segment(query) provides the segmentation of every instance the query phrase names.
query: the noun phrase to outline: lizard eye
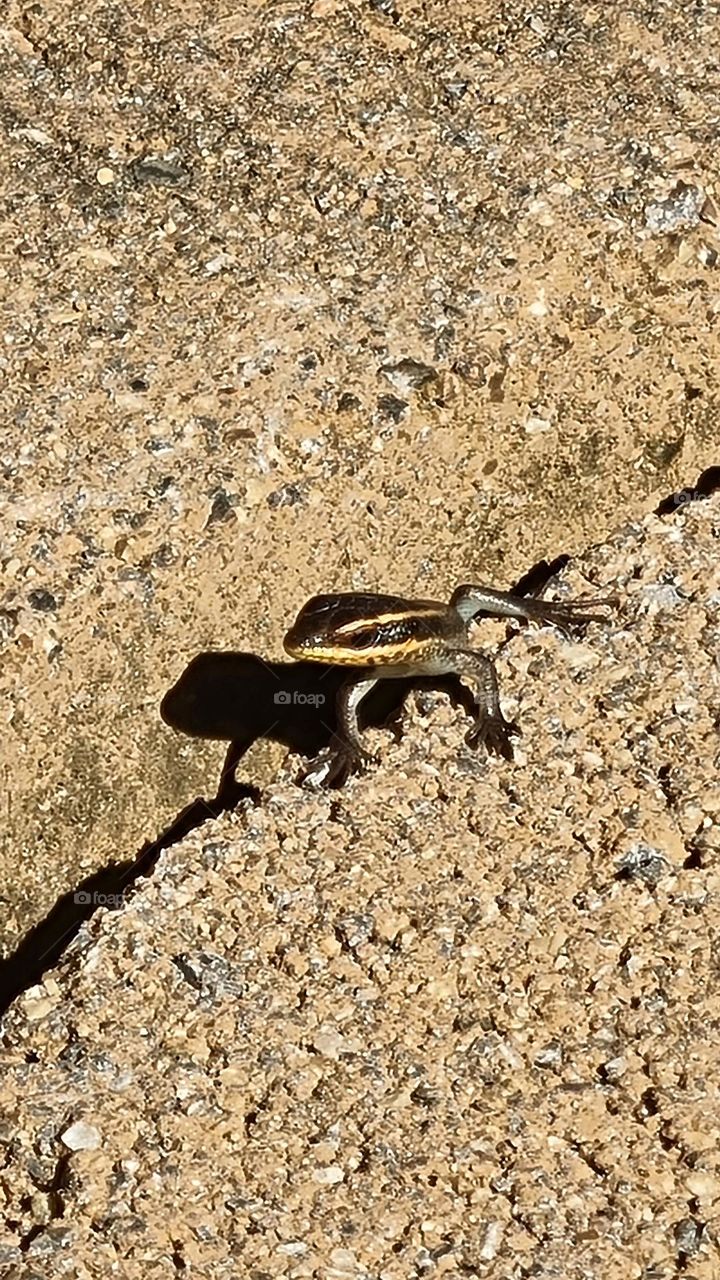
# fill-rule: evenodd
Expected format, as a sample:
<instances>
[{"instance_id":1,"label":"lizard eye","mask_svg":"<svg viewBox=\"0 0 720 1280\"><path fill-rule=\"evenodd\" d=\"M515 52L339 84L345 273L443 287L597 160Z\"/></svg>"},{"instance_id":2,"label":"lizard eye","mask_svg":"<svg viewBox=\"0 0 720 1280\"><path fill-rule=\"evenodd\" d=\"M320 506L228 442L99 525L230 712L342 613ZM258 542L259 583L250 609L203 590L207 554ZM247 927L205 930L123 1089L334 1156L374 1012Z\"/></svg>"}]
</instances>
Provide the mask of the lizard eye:
<instances>
[{"instance_id":1,"label":"lizard eye","mask_svg":"<svg viewBox=\"0 0 720 1280\"><path fill-rule=\"evenodd\" d=\"M343 636L343 644L355 650L362 650L372 647L376 641L376 632L372 627L368 627L354 631L351 633Z\"/></svg>"}]
</instances>

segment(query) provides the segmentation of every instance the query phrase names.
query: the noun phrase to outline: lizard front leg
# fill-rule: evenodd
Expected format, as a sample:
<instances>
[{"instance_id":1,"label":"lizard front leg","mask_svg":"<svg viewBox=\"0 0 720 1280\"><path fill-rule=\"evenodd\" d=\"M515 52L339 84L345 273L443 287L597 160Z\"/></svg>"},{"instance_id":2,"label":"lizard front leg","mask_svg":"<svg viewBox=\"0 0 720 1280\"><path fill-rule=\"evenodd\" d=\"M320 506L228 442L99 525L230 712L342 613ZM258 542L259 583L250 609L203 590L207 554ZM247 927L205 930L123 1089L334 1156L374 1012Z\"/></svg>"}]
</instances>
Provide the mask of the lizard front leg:
<instances>
[{"instance_id":1,"label":"lizard front leg","mask_svg":"<svg viewBox=\"0 0 720 1280\"><path fill-rule=\"evenodd\" d=\"M303 779L314 785L340 786L351 773L362 770L376 758L364 748L358 724L358 708L361 701L377 683L378 677L362 677L354 680L350 679L340 687L336 698L337 728L329 745L310 765L303 773Z\"/></svg>"},{"instance_id":2,"label":"lizard front leg","mask_svg":"<svg viewBox=\"0 0 720 1280\"><path fill-rule=\"evenodd\" d=\"M498 682L494 665L488 657L474 650L454 650L448 657L448 667L466 682L473 694L476 706L476 718L473 726L466 735L466 742L472 747L484 746L488 752L499 755L511 761L513 757L510 736L515 730L513 725L504 719L500 708Z\"/></svg>"}]
</instances>

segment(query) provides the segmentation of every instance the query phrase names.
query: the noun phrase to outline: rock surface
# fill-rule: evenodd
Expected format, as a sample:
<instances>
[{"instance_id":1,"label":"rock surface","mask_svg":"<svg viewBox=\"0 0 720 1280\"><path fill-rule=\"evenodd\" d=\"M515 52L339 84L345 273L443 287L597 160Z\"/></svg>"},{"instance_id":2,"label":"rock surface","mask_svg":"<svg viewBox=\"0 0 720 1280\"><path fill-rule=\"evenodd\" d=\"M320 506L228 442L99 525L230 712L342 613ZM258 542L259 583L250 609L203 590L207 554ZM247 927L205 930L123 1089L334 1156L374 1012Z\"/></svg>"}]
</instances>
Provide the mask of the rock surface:
<instances>
[{"instance_id":1,"label":"rock surface","mask_svg":"<svg viewBox=\"0 0 720 1280\"><path fill-rule=\"evenodd\" d=\"M719 648L720 628L720 497L626 526L563 575L560 592L618 590L621 604L612 622L566 639L549 629L478 627L478 639L499 646L503 704L521 730L514 763L478 758L463 744L464 716L443 694L410 696L400 743L375 730L379 765L334 795L308 793L292 782L292 760L258 806L245 805L170 848L115 912L98 911L55 971L17 1001L3 1021L3 1276L223 1277L403 1280L418 1276L637 1280L716 1277L720 1205L717 936L720 925Z\"/></svg>"},{"instance_id":2,"label":"rock surface","mask_svg":"<svg viewBox=\"0 0 720 1280\"><path fill-rule=\"evenodd\" d=\"M537 559L579 550L688 484L716 458L720 295L717 280L717 138L707 119L717 93L717 15L712 5L586 4L427 0L157 0L145 5L10 1L1 20L3 123L0 139L2 333L0 702L5 709L1 945L7 954L63 893L112 858L130 858L196 794L213 795L223 751L173 736L157 718L158 703L196 652L212 649L260 651L277 660L288 620L315 591L361 588L446 597L456 583L485 577L504 587ZM282 754L265 747L242 764L246 780L267 782Z\"/></svg>"},{"instance_id":3,"label":"rock surface","mask_svg":"<svg viewBox=\"0 0 720 1280\"><path fill-rule=\"evenodd\" d=\"M13 1277L401 1280L435 1275L512 1280L716 1280L720 1206L718 1065L718 499L694 502L717 481L719 346L716 6L468 0L155 0L143 6L10 2L2 17L0 442L0 702L4 709L0 1008L31 982L3 1019L0 1070L0 1275ZM235 806L221 763L240 708L262 715L279 676L306 700L315 676L277 668L284 630L309 594L360 588L444 598L462 580L509 585L536 561L595 546L564 575L561 591L619 589L618 617L573 638L486 624L477 640L499 647L504 709L521 727L513 763L475 758L464 745L464 713L437 690L408 697L401 741L369 728L380 765L333 796L300 790L286 748L311 749L319 722L273 720L271 737L239 758L239 780L264 794Z\"/></svg>"}]
</instances>

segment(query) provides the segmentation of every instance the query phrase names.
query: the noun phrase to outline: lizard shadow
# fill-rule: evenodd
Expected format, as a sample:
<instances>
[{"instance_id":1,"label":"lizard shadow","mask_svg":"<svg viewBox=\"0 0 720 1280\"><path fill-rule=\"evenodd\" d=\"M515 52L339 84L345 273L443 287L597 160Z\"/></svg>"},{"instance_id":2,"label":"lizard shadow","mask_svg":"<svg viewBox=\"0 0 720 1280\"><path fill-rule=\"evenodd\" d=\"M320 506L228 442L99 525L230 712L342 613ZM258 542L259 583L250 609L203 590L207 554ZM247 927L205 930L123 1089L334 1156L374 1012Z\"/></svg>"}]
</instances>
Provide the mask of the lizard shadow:
<instances>
[{"instance_id":1,"label":"lizard shadow","mask_svg":"<svg viewBox=\"0 0 720 1280\"><path fill-rule=\"evenodd\" d=\"M211 651L196 655L161 702L160 714L167 725L189 736L229 742L216 796L229 808L235 795L242 799L247 785L237 782L234 771L255 742L261 739L276 741L293 753L312 759L328 746L337 728L336 707L337 692L348 676L345 668L313 662L268 662L253 652ZM360 729L386 727L399 737L398 720L405 698L411 689L446 692L452 703L472 714L474 703L470 690L456 677L417 677L379 681L362 701L358 710ZM354 673L361 675L362 668L354 668Z\"/></svg>"}]
</instances>

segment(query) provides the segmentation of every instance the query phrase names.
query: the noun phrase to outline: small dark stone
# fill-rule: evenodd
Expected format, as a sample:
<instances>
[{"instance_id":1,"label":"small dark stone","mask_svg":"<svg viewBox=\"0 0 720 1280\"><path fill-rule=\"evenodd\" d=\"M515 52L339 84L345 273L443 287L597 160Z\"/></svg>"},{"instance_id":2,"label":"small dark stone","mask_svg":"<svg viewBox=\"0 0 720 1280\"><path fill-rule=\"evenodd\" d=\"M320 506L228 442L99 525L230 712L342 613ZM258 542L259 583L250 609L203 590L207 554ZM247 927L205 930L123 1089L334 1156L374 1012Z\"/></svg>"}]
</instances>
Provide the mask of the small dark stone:
<instances>
[{"instance_id":1,"label":"small dark stone","mask_svg":"<svg viewBox=\"0 0 720 1280\"><path fill-rule=\"evenodd\" d=\"M243 993L245 985L241 970L222 956L210 952L198 951L193 953L178 953L172 957L172 961L187 983L200 992L203 1002L211 1005L228 998L236 998Z\"/></svg>"},{"instance_id":2,"label":"small dark stone","mask_svg":"<svg viewBox=\"0 0 720 1280\"><path fill-rule=\"evenodd\" d=\"M639 880L654 887L671 869L671 864L661 851L639 841L616 863L617 869L616 876L617 880Z\"/></svg>"},{"instance_id":3,"label":"small dark stone","mask_svg":"<svg viewBox=\"0 0 720 1280\"><path fill-rule=\"evenodd\" d=\"M212 507L207 522L206 527L216 522L224 522L230 519L236 519L232 502L229 496L225 491L221 489L214 495Z\"/></svg>"},{"instance_id":4,"label":"small dark stone","mask_svg":"<svg viewBox=\"0 0 720 1280\"><path fill-rule=\"evenodd\" d=\"M287 484L267 495L267 504L271 509L275 509L285 506L292 506L296 505L302 501L302 494L300 489L295 484Z\"/></svg>"},{"instance_id":5,"label":"small dark stone","mask_svg":"<svg viewBox=\"0 0 720 1280\"><path fill-rule=\"evenodd\" d=\"M44 589L36 589L29 592L28 598L28 602L33 609L39 612L55 612L57 609L57 602L55 597L48 591Z\"/></svg>"},{"instance_id":6,"label":"small dark stone","mask_svg":"<svg viewBox=\"0 0 720 1280\"><path fill-rule=\"evenodd\" d=\"M461 100L467 92L470 84L467 80L460 79L446 82L443 87L445 97L447 101L452 102Z\"/></svg>"},{"instance_id":7,"label":"small dark stone","mask_svg":"<svg viewBox=\"0 0 720 1280\"><path fill-rule=\"evenodd\" d=\"M397 423L400 422L408 406L407 402L391 394L378 396L377 405L378 409L381 414Z\"/></svg>"},{"instance_id":8,"label":"small dark stone","mask_svg":"<svg viewBox=\"0 0 720 1280\"><path fill-rule=\"evenodd\" d=\"M339 919L337 923L337 930L343 940L350 949L354 949L368 942L372 936L374 928L374 918L371 913L359 914L349 914Z\"/></svg>"},{"instance_id":9,"label":"small dark stone","mask_svg":"<svg viewBox=\"0 0 720 1280\"><path fill-rule=\"evenodd\" d=\"M162 543L152 554L150 561L152 567L161 568L168 568L177 561L178 554L169 543Z\"/></svg>"},{"instance_id":10,"label":"small dark stone","mask_svg":"<svg viewBox=\"0 0 720 1280\"><path fill-rule=\"evenodd\" d=\"M562 1046L556 1041L550 1041L537 1052L533 1058L533 1062L536 1067L543 1068L556 1068L562 1066L563 1058Z\"/></svg>"},{"instance_id":11,"label":"small dark stone","mask_svg":"<svg viewBox=\"0 0 720 1280\"><path fill-rule=\"evenodd\" d=\"M338 400L337 407L337 412L346 412L356 410L360 408L360 401L357 396L349 392L343 392Z\"/></svg>"},{"instance_id":12,"label":"small dark stone","mask_svg":"<svg viewBox=\"0 0 720 1280\"><path fill-rule=\"evenodd\" d=\"M137 585L147 599L151 599L154 591L154 585L151 578L143 568L137 568L133 566L127 566L117 571L117 582L125 582Z\"/></svg>"},{"instance_id":13,"label":"small dark stone","mask_svg":"<svg viewBox=\"0 0 720 1280\"><path fill-rule=\"evenodd\" d=\"M678 1252L690 1257L699 1251L704 1228L704 1224L688 1217L677 1223L675 1229L675 1241Z\"/></svg>"},{"instance_id":14,"label":"small dark stone","mask_svg":"<svg viewBox=\"0 0 720 1280\"><path fill-rule=\"evenodd\" d=\"M369 7L373 10L386 16L391 17L394 21L398 21L399 17L395 3L395 0L369 0Z\"/></svg>"},{"instance_id":15,"label":"small dark stone","mask_svg":"<svg viewBox=\"0 0 720 1280\"><path fill-rule=\"evenodd\" d=\"M415 1102L428 1107L433 1107L437 1105L441 1098L440 1092L429 1081L421 1081L411 1093L411 1099Z\"/></svg>"},{"instance_id":16,"label":"small dark stone","mask_svg":"<svg viewBox=\"0 0 720 1280\"><path fill-rule=\"evenodd\" d=\"M603 308L596 306L590 305L581 310L581 322L584 327L592 327L605 317L605 312Z\"/></svg>"},{"instance_id":17,"label":"small dark stone","mask_svg":"<svg viewBox=\"0 0 720 1280\"><path fill-rule=\"evenodd\" d=\"M228 841L210 841L202 846L202 853L205 864L209 867L217 867L226 862L231 852L231 847Z\"/></svg>"},{"instance_id":18,"label":"small dark stone","mask_svg":"<svg viewBox=\"0 0 720 1280\"><path fill-rule=\"evenodd\" d=\"M504 394L503 385L507 372L507 367L493 373L490 377L488 382L490 394L490 401L493 403L500 403L504 401Z\"/></svg>"},{"instance_id":19,"label":"small dark stone","mask_svg":"<svg viewBox=\"0 0 720 1280\"><path fill-rule=\"evenodd\" d=\"M196 989L200 989L202 984L202 970L189 956L183 953L178 953L172 957L172 962L177 968L188 983Z\"/></svg>"},{"instance_id":20,"label":"small dark stone","mask_svg":"<svg viewBox=\"0 0 720 1280\"><path fill-rule=\"evenodd\" d=\"M381 365L380 372L400 390L412 389L419 390L437 378L437 370L433 367L411 358L404 358L394 364Z\"/></svg>"},{"instance_id":21,"label":"small dark stone","mask_svg":"<svg viewBox=\"0 0 720 1280\"><path fill-rule=\"evenodd\" d=\"M0 609L0 637L10 638L15 632L17 625L19 613L18 609Z\"/></svg>"},{"instance_id":22,"label":"small dark stone","mask_svg":"<svg viewBox=\"0 0 720 1280\"><path fill-rule=\"evenodd\" d=\"M132 170L137 181L142 184L165 185L175 185L189 178L189 172L179 163L165 158L153 156L146 156L136 161L132 166Z\"/></svg>"},{"instance_id":23,"label":"small dark stone","mask_svg":"<svg viewBox=\"0 0 720 1280\"><path fill-rule=\"evenodd\" d=\"M142 378L133 378L130 384L130 389L134 392L138 393L146 391L148 388L147 382Z\"/></svg>"}]
</instances>

